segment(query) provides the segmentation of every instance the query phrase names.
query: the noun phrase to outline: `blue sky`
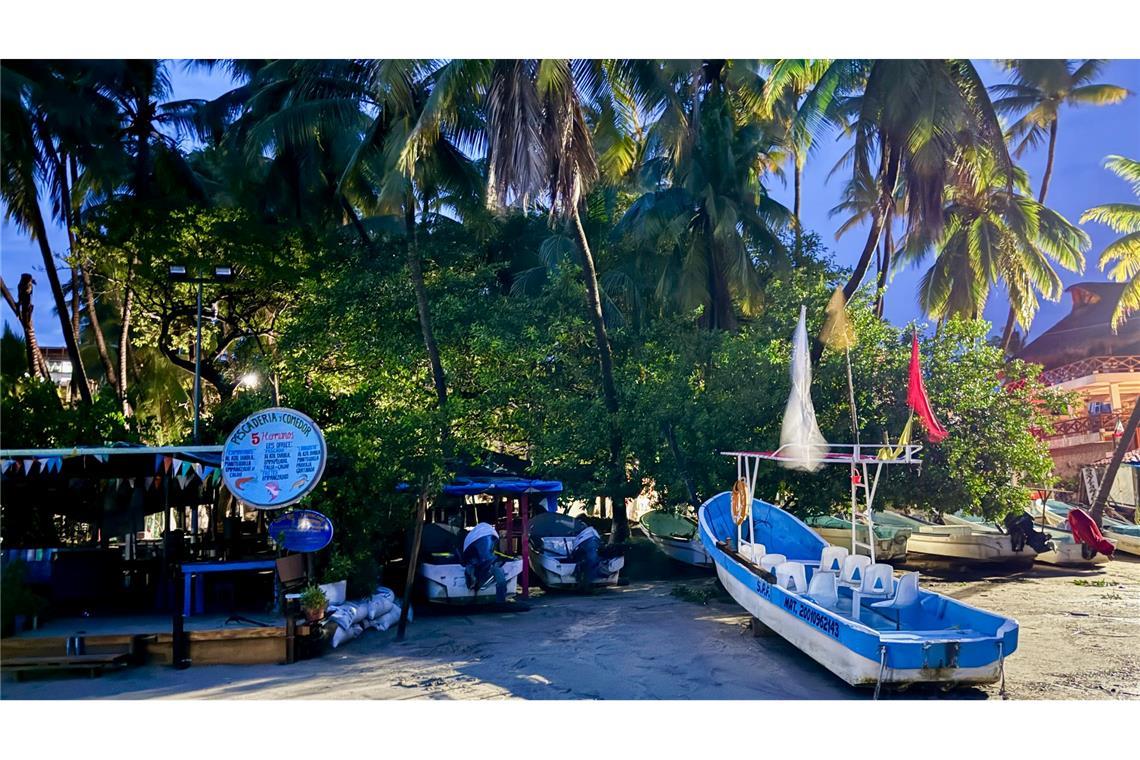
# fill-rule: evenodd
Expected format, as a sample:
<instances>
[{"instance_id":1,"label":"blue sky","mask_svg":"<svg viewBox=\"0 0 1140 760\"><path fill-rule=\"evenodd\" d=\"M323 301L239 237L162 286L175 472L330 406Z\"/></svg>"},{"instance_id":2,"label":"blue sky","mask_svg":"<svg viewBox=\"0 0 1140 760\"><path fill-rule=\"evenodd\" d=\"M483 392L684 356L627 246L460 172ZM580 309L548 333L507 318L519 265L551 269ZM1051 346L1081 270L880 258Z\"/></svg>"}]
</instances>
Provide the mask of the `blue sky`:
<instances>
[{"instance_id":1,"label":"blue sky","mask_svg":"<svg viewBox=\"0 0 1140 760\"><path fill-rule=\"evenodd\" d=\"M1140 96L1133 96L1120 105L1098 108L1068 109L1061 113L1054 171L1047 204L1074 222L1087 207L1110 202L1126 202L1133 200L1127 184L1102 168L1103 158L1111 153L1140 158ZM842 177L828 181L827 175L847 146L831 138L822 138L805 166L802 216L805 227L819 233L839 264L853 266L865 240L866 230L856 229L837 242L833 234L840 220L829 218L829 210L838 202L842 187ZM0 262L5 283L13 290L22 272L31 271L37 280L35 315L38 338L45 347L63 343L38 247L6 220L0 233ZM896 272L886 296L886 317L899 325L919 317L915 291L923 270L910 268ZM178 66L173 70L174 99L213 98L231 87L227 75ZM1085 274L1060 273L1066 285L1085 280L1105 280L1094 264L1101 249L1116 236L1102 225L1090 224L1084 226L1093 242ZM1101 80L1121 86L1140 94L1140 61L1112 61L1104 68ZM1070 310L1067 297L1060 304L1044 303L1030 335L1038 335ZM1045 161L1044 148L1020 160L1037 192ZM1000 329L1008 308L1003 293L993 293L984 315ZM987 85L1007 81L1004 73L988 61L979 61L979 69ZM66 237L62 229L54 226L49 234L54 251L66 253ZM770 187L776 198L791 207L791 182L786 188L776 181ZM3 319L19 333L17 322L5 305Z\"/></svg>"}]
</instances>

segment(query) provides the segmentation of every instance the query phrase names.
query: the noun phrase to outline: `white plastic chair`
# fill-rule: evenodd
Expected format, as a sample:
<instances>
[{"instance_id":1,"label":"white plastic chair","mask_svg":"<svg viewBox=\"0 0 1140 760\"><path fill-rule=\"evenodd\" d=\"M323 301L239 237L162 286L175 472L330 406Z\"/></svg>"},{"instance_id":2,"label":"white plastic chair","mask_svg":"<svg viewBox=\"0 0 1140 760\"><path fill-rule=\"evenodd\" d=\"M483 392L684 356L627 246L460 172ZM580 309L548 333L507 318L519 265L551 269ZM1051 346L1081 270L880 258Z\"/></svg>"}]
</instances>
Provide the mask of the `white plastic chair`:
<instances>
[{"instance_id":1,"label":"white plastic chair","mask_svg":"<svg viewBox=\"0 0 1140 760\"><path fill-rule=\"evenodd\" d=\"M766 553L766 549L763 544L755 543L750 543L746 541L742 541L740 545L740 549L739 553L741 556L755 564L759 564Z\"/></svg>"},{"instance_id":2,"label":"white plastic chair","mask_svg":"<svg viewBox=\"0 0 1140 760\"><path fill-rule=\"evenodd\" d=\"M891 596L894 592L893 568L889 564L878 563L867 565L863 575L862 583L858 589L854 589L852 593L852 612L856 620L860 620L861 606L863 597L882 598Z\"/></svg>"},{"instance_id":3,"label":"white plastic chair","mask_svg":"<svg viewBox=\"0 0 1140 760\"><path fill-rule=\"evenodd\" d=\"M849 555L843 559L843 562L840 583L849 587L857 589L861 587L866 570L871 564L870 557L863 555Z\"/></svg>"},{"instance_id":4,"label":"white plastic chair","mask_svg":"<svg viewBox=\"0 0 1140 760\"><path fill-rule=\"evenodd\" d=\"M838 576L842 571L845 559L849 554L847 547L837 546L828 546L822 549L819 568L821 572Z\"/></svg>"},{"instance_id":5,"label":"white plastic chair","mask_svg":"<svg viewBox=\"0 0 1140 760\"><path fill-rule=\"evenodd\" d=\"M826 608L835 608L838 604L837 575L833 573L816 571L812 576L808 588L807 595L815 602Z\"/></svg>"},{"instance_id":6,"label":"white plastic chair","mask_svg":"<svg viewBox=\"0 0 1140 760\"><path fill-rule=\"evenodd\" d=\"M787 590L800 594L805 593L808 588L804 564L797 562L784 562L775 567L775 573L777 580L777 585Z\"/></svg>"},{"instance_id":7,"label":"white plastic chair","mask_svg":"<svg viewBox=\"0 0 1140 760\"><path fill-rule=\"evenodd\" d=\"M897 631L900 625L901 610L914 605L918 602L919 594L919 572L909 572L902 575L899 579L892 598L882 601L871 603L871 607L880 610L892 609L896 611L895 619Z\"/></svg>"},{"instance_id":8,"label":"white plastic chair","mask_svg":"<svg viewBox=\"0 0 1140 760\"><path fill-rule=\"evenodd\" d=\"M766 571L772 573L777 566L784 563L788 560L784 554L772 553L770 554L766 554L761 558L760 563L761 568Z\"/></svg>"}]
</instances>

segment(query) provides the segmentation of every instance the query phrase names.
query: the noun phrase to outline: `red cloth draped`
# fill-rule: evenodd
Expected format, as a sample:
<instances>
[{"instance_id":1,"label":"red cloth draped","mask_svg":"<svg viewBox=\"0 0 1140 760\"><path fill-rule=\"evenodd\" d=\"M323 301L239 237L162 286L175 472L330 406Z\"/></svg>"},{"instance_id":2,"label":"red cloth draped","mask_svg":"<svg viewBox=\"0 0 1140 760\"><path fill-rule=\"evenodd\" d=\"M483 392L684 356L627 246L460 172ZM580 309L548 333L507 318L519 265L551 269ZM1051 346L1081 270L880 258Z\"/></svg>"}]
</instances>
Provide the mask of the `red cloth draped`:
<instances>
[{"instance_id":1,"label":"red cloth draped","mask_svg":"<svg viewBox=\"0 0 1140 760\"><path fill-rule=\"evenodd\" d=\"M921 420L927 431L928 437L932 443L936 443L944 439L948 434L946 430L936 418L931 407L923 381L919 359L919 347L916 331L912 336L912 350L909 371L909 383L907 397L908 404Z\"/></svg>"},{"instance_id":2,"label":"red cloth draped","mask_svg":"<svg viewBox=\"0 0 1140 760\"><path fill-rule=\"evenodd\" d=\"M1104 537L1091 516L1082 509L1073 507L1068 514L1068 521L1074 540L1087 545L1104 555L1111 557L1115 549L1115 545Z\"/></svg>"}]
</instances>

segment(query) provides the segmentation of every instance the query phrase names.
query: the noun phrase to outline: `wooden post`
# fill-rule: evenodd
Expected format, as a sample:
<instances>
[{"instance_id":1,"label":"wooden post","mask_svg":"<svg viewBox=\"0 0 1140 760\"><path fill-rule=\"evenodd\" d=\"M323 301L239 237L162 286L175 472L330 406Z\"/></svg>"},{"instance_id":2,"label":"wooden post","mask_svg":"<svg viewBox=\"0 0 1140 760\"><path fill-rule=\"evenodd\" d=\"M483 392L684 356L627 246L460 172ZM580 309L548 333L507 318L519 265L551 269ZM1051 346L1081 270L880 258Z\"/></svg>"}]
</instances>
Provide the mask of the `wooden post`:
<instances>
[{"instance_id":1,"label":"wooden post","mask_svg":"<svg viewBox=\"0 0 1140 760\"><path fill-rule=\"evenodd\" d=\"M426 517L427 500L426 485L420 495L416 515L416 521L414 526L412 547L410 553L402 606L398 626L396 641L404 640L414 581L418 562L418 557L422 536L423 525Z\"/></svg>"},{"instance_id":2,"label":"wooden post","mask_svg":"<svg viewBox=\"0 0 1140 760\"><path fill-rule=\"evenodd\" d=\"M521 528L520 551L522 562L521 578L522 582L522 598L529 599L529 494L524 493L520 498Z\"/></svg>"}]
</instances>

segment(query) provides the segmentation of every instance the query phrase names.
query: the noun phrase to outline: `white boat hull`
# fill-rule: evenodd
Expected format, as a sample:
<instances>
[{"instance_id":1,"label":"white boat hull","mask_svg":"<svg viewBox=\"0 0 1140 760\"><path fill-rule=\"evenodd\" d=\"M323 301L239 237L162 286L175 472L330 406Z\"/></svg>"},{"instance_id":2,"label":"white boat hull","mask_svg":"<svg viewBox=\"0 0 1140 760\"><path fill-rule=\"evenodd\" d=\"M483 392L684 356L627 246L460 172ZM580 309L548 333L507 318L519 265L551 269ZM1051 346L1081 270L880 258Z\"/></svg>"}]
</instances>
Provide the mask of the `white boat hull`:
<instances>
[{"instance_id":1,"label":"white boat hull","mask_svg":"<svg viewBox=\"0 0 1140 760\"><path fill-rule=\"evenodd\" d=\"M1098 553L1091 559L1086 559L1082 553L1082 546L1069 538L1060 538L1054 534L1049 534L1049 538L1054 548L1052 550L1036 554L1035 561L1059 566L1076 567L1088 567L1105 564L1109 561L1109 557ZM951 514L943 514L943 520L949 524L956 525L963 525L997 535L1001 535L997 528L988 523L979 524Z\"/></svg>"},{"instance_id":2,"label":"white boat hull","mask_svg":"<svg viewBox=\"0 0 1140 760\"><path fill-rule=\"evenodd\" d=\"M1101 529L1107 539L1115 544L1117 551L1127 553L1136 556L1140 556L1140 538L1133 536L1113 531L1111 527Z\"/></svg>"},{"instance_id":3,"label":"white boat hull","mask_svg":"<svg viewBox=\"0 0 1140 760\"><path fill-rule=\"evenodd\" d=\"M496 590L494 578L490 578L478 589L468 588L463 564L434 564L424 562L420 563L417 574L421 589L429 602L458 604L491 601L496 600ZM502 567L507 581L506 593L508 597L518 593L518 578L522 570L522 558L503 561Z\"/></svg>"},{"instance_id":4,"label":"white boat hull","mask_svg":"<svg viewBox=\"0 0 1140 760\"><path fill-rule=\"evenodd\" d=\"M1036 555L1031 547L1026 546L1019 553L1013 550L1009 537L1001 534L991 534L974 531L967 528L962 530L948 530L944 532L928 532L924 529L914 533L908 538L907 551L931 556L973 562L1003 563L1020 562L1028 563L1033 561Z\"/></svg>"},{"instance_id":5,"label":"white boat hull","mask_svg":"<svg viewBox=\"0 0 1140 760\"><path fill-rule=\"evenodd\" d=\"M530 568L542 585L552 589L565 588L577 588L578 584L575 575L577 564L564 557L539 552L530 548ZM599 568L599 574L591 584L595 586L608 586L617 585L620 571L624 565L624 557L620 556L601 560Z\"/></svg>"},{"instance_id":6,"label":"white boat hull","mask_svg":"<svg viewBox=\"0 0 1140 760\"><path fill-rule=\"evenodd\" d=\"M692 566L711 568L714 564L698 539L686 540L660 537L643 530L651 541L667 555L672 559Z\"/></svg>"}]
</instances>

